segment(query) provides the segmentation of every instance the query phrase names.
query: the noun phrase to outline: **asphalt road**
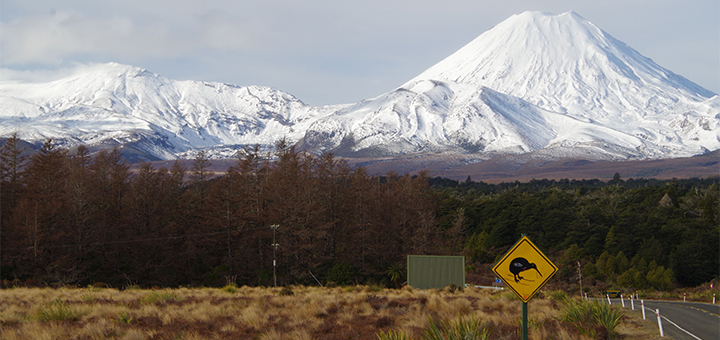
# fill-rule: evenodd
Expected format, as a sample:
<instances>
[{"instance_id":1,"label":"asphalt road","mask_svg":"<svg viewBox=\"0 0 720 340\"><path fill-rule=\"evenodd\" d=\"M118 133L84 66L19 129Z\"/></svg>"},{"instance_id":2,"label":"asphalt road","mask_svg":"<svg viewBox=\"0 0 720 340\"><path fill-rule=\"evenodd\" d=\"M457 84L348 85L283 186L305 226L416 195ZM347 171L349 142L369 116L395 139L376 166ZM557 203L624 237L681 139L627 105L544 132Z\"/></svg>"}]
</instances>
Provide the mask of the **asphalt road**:
<instances>
[{"instance_id":1,"label":"asphalt road","mask_svg":"<svg viewBox=\"0 0 720 340\"><path fill-rule=\"evenodd\" d=\"M652 300L645 300L646 316L647 319L657 324L657 318L655 312L659 308L663 329L666 337L670 337L676 340L716 340L720 339L720 304L715 304L691 302L664 301ZM635 300L635 313L641 313L640 306L640 301ZM629 312L631 309L630 301L625 298L625 307ZM612 299L613 304L621 305L620 299Z\"/></svg>"}]
</instances>

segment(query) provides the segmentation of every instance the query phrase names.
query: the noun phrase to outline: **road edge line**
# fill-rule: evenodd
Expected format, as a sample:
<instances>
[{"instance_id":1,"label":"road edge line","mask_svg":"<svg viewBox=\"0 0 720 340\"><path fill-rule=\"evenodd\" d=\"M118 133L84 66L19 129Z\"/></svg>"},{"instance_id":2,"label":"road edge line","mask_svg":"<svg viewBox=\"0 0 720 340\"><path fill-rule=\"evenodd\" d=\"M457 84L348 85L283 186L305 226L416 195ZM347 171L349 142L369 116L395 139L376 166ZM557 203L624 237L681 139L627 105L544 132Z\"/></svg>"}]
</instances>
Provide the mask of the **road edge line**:
<instances>
[{"instance_id":1,"label":"road edge line","mask_svg":"<svg viewBox=\"0 0 720 340\"><path fill-rule=\"evenodd\" d=\"M663 319L664 319L680 330L688 334L694 338L698 340L702 340L702 339L686 330L676 324L666 317L662 315L659 316ZM651 309L646 307L644 308L647 309L654 313L655 312Z\"/></svg>"}]
</instances>

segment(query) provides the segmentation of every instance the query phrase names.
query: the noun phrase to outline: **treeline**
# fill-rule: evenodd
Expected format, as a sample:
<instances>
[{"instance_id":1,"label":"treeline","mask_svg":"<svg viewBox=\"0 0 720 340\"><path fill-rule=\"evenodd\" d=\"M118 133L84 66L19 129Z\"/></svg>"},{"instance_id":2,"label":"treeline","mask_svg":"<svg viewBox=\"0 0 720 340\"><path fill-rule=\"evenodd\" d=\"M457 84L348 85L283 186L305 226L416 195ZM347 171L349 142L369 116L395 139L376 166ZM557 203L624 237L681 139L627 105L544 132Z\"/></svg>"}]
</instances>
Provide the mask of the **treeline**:
<instances>
[{"instance_id":1,"label":"treeline","mask_svg":"<svg viewBox=\"0 0 720 340\"><path fill-rule=\"evenodd\" d=\"M91 155L83 146L72 152L54 147L49 140L33 157L24 157L15 138L10 138L0 147L0 277L7 281L83 285L102 282L118 287L129 285L154 286L223 285L231 281L243 285L273 285L273 260L276 260L277 284L356 283L400 284L406 254L465 255L471 272L479 264L492 264L525 233L561 268L554 281L576 284L578 263L586 286L595 283L640 289L670 289L678 285L694 286L720 277L720 189L718 178L673 180L622 179L618 173L611 181L591 180L547 180L494 184L468 180L463 181L388 173L384 176L370 175L362 168L353 169L331 155L316 156L298 151L281 141L269 154L252 148L240 153L236 164L221 174L210 173L211 162L201 151L187 170L178 161L170 168L155 168L145 162L132 171L117 149Z\"/></svg>"},{"instance_id":2,"label":"treeline","mask_svg":"<svg viewBox=\"0 0 720 340\"><path fill-rule=\"evenodd\" d=\"M492 263L524 234L545 251L550 252L561 269L558 279L568 282L578 282L577 267L579 262L585 283L599 281L605 284L638 289L672 289L675 285L694 286L718 278L720 274L720 192L719 178L674 180L638 179L623 180L617 173L611 181L589 180L533 180L527 183L514 183L490 184L468 180L460 182L441 178L431 178L432 185L440 195L438 218L440 225L461 217L465 222L465 251L471 262Z\"/></svg>"},{"instance_id":3,"label":"treeline","mask_svg":"<svg viewBox=\"0 0 720 340\"><path fill-rule=\"evenodd\" d=\"M201 151L188 170L177 162L169 169L155 169L146 162L132 172L118 150L101 152L91 157L83 146L72 152L56 148L48 140L39 152L26 160L17 148L17 138L11 138L0 149L1 185L2 279L42 283L83 285L101 282L117 287L132 285L152 286L223 285L232 282L243 285L273 285L273 260L275 260L278 285L297 283L316 284L313 276L324 282L349 283L386 280L388 267L404 262L407 254L445 254L460 252L458 229L439 230L435 221L437 199L426 177L390 174L380 177L367 174L362 168L351 170L347 164L331 155L313 156L280 142L271 155L263 154L256 148L242 153L235 165L219 176L209 173L210 162ZM280 225L275 231L270 225Z\"/></svg>"}]
</instances>

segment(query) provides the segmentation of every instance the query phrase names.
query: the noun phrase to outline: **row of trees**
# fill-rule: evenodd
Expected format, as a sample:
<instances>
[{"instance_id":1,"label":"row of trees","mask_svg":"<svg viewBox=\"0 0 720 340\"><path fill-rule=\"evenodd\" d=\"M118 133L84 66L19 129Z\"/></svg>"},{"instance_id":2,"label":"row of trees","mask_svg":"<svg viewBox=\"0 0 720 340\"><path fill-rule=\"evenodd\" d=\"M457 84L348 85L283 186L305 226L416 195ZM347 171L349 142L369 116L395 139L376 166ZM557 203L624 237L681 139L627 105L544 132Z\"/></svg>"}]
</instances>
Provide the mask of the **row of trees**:
<instances>
[{"instance_id":1,"label":"row of trees","mask_svg":"<svg viewBox=\"0 0 720 340\"><path fill-rule=\"evenodd\" d=\"M390 174L384 177L371 176L361 168L352 171L346 163L326 154L319 157L300 152L280 141L271 155L263 154L256 148L242 153L236 164L219 176L210 172L210 160L201 152L187 171L178 161L169 169L155 169L148 163L141 164L132 172L118 150L90 155L83 146L72 153L54 147L49 141L29 159L23 159L17 147L17 139L9 139L0 151L2 168L2 221L2 278L43 281L49 283L87 284L100 281L117 286L128 284L155 285L217 285L232 280L242 285L273 284L273 243L279 244L276 252L278 284L313 283L312 274L322 279L350 267L343 280L382 279L390 265L403 261L406 254L451 253L459 246L458 228L440 231L435 220L437 201L426 177ZM275 241L270 225L278 224Z\"/></svg>"},{"instance_id":2,"label":"row of trees","mask_svg":"<svg viewBox=\"0 0 720 340\"><path fill-rule=\"evenodd\" d=\"M694 286L720 277L720 191L719 178L674 180L636 179L622 180L617 173L615 178L607 183L597 180L534 180L527 183L504 183L496 185L470 181L460 182L439 178L430 179L440 196L438 213L440 225L451 216L462 216L466 227L466 253L472 262L492 263L525 233L541 248L551 253L561 268L560 280L577 280L577 263L582 264L584 277L624 287L667 289L678 283L687 286Z\"/></svg>"},{"instance_id":3,"label":"row of trees","mask_svg":"<svg viewBox=\"0 0 720 340\"><path fill-rule=\"evenodd\" d=\"M387 280L388 267L397 283L406 254L465 254L469 264L493 263L525 233L562 269L556 279L566 282L575 280L579 263L584 277L626 287L668 289L677 284L692 286L720 277L720 188L718 178L663 181L651 179L621 179L618 173L609 183L597 180L545 180L496 184L405 175L370 176L363 168L353 169L331 155L314 156L297 150L281 141L270 154L251 148L241 153L235 165L220 174L210 172L211 161L201 152L187 170L178 161L169 169L156 169L146 162L132 170L118 150L100 152L91 156L83 146L71 153L46 142L40 151L28 158L22 155L17 138L10 138L0 149L0 278L39 281L54 283L86 284L101 281L117 286L131 284L172 286L179 285L219 285L231 280L243 285L273 284L273 260L277 261L278 284L314 283L316 279L341 283ZM279 225L274 239L270 225Z\"/></svg>"}]
</instances>

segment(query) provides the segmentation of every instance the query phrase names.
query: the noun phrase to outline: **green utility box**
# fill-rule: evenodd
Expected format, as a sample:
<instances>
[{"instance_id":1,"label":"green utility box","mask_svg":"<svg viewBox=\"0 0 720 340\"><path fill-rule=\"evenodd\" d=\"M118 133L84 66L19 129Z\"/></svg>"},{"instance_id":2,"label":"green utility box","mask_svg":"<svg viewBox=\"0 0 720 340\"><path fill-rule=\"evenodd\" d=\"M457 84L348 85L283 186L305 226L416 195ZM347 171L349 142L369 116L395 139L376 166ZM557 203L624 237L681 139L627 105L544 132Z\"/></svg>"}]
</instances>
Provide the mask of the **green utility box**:
<instances>
[{"instance_id":1,"label":"green utility box","mask_svg":"<svg viewBox=\"0 0 720 340\"><path fill-rule=\"evenodd\" d=\"M465 283L465 260L464 256L440 256L418 255L407 255L407 271L408 285L414 288L420 289L441 288L454 284L459 287L464 287Z\"/></svg>"}]
</instances>

